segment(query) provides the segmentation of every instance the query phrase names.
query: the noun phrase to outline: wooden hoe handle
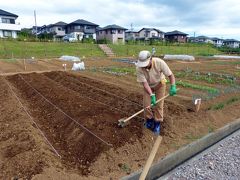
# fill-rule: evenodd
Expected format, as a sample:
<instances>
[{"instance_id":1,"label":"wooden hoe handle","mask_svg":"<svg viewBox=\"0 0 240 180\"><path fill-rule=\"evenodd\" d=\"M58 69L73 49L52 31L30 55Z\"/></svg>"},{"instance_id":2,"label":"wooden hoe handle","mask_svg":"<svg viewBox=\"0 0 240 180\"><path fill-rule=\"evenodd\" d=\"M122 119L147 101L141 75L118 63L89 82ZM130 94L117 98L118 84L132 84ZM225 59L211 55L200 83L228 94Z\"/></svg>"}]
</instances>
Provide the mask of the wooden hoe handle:
<instances>
[{"instance_id":1,"label":"wooden hoe handle","mask_svg":"<svg viewBox=\"0 0 240 180\"><path fill-rule=\"evenodd\" d=\"M128 121L139 114L143 112L144 110L145 109L152 107L153 106L147 106L149 107L144 108L131 116L123 120L124 122L124 123ZM163 100L169 96L169 94L167 94L167 95L157 100L156 103L158 103Z\"/></svg>"},{"instance_id":2,"label":"wooden hoe handle","mask_svg":"<svg viewBox=\"0 0 240 180\"><path fill-rule=\"evenodd\" d=\"M139 179L140 180L145 180L146 177L153 161L157 151L162 140L162 136L158 136L155 142L151 152L146 163Z\"/></svg>"}]
</instances>

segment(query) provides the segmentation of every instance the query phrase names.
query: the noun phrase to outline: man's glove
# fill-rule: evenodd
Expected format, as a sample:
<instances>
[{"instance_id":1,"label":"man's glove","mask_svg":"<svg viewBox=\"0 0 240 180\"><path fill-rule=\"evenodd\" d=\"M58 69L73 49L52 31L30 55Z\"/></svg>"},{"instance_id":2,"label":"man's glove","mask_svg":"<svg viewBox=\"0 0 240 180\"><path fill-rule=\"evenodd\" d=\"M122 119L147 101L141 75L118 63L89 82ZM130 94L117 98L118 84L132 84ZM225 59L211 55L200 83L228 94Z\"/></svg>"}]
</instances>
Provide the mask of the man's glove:
<instances>
[{"instance_id":1,"label":"man's glove","mask_svg":"<svg viewBox=\"0 0 240 180\"><path fill-rule=\"evenodd\" d=\"M170 86L170 91L169 92L170 96L172 96L176 95L177 91L176 86L176 84L174 84Z\"/></svg>"},{"instance_id":2,"label":"man's glove","mask_svg":"<svg viewBox=\"0 0 240 180\"><path fill-rule=\"evenodd\" d=\"M156 105L156 95L154 94L149 95L151 96L151 105L154 106Z\"/></svg>"}]
</instances>

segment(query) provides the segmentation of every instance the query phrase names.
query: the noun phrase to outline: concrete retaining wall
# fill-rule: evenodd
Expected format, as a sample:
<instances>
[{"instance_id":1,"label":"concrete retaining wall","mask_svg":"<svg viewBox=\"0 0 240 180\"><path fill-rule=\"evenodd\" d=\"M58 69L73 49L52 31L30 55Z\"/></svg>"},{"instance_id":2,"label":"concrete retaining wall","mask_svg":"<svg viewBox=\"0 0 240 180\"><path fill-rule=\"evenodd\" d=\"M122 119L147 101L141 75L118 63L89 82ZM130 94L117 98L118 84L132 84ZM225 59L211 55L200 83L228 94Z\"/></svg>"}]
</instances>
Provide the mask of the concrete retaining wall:
<instances>
[{"instance_id":1,"label":"concrete retaining wall","mask_svg":"<svg viewBox=\"0 0 240 180\"><path fill-rule=\"evenodd\" d=\"M200 152L211 146L237 130L240 129L240 118L233 122L219 129L188 145L171 154L170 154L154 165L150 168L149 173L146 179L154 179L159 177L163 175L177 166L195 155ZM122 178L120 179L125 180L138 180L141 174L142 170L142 169L140 170Z\"/></svg>"}]
</instances>

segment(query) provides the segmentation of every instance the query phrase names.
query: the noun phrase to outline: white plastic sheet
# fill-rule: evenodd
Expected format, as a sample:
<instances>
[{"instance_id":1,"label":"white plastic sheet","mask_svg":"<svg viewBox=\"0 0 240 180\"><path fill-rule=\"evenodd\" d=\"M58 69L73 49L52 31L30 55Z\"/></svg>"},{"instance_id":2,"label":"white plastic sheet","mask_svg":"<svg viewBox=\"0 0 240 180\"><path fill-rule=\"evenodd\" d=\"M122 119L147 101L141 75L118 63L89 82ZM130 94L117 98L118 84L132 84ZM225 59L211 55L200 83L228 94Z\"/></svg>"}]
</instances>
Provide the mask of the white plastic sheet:
<instances>
[{"instance_id":1,"label":"white plastic sheet","mask_svg":"<svg viewBox=\"0 0 240 180\"><path fill-rule=\"evenodd\" d=\"M81 63L74 63L72 69L72 70L76 71L85 70L85 67L84 62L79 62Z\"/></svg>"},{"instance_id":2,"label":"white plastic sheet","mask_svg":"<svg viewBox=\"0 0 240 180\"><path fill-rule=\"evenodd\" d=\"M163 59L166 60L177 60L190 61L194 61L195 60L194 56L186 55L165 55Z\"/></svg>"},{"instance_id":3,"label":"white plastic sheet","mask_svg":"<svg viewBox=\"0 0 240 180\"><path fill-rule=\"evenodd\" d=\"M75 61L73 62L77 61L81 61L82 60L78 57L65 55L63 56L62 56L58 59L65 61Z\"/></svg>"},{"instance_id":4,"label":"white plastic sheet","mask_svg":"<svg viewBox=\"0 0 240 180\"><path fill-rule=\"evenodd\" d=\"M234 56L220 55L215 55L212 57L217 58L230 59L240 59L240 56Z\"/></svg>"}]
</instances>

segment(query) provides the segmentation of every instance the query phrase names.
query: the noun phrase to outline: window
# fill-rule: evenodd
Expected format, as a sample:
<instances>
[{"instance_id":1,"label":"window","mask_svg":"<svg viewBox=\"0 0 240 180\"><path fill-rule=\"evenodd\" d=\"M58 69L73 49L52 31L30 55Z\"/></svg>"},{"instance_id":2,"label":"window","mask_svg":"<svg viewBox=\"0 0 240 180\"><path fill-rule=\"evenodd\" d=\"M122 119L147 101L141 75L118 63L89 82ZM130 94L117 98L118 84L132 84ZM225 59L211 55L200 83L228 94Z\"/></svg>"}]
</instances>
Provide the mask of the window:
<instances>
[{"instance_id":1,"label":"window","mask_svg":"<svg viewBox=\"0 0 240 180\"><path fill-rule=\"evenodd\" d=\"M111 30L111 34L116 34L116 30Z\"/></svg>"},{"instance_id":2,"label":"window","mask_svg":"<svg viewBox=\"0 0 240 180\"><path fill-rule=\"evenodd\" d=\"M92 27L90 26L85 26L85 29L92 29Z\"/></svg>"},{"instance_id":3,"label":"window","mask_svg":"<svg viewBox=\"0 0 240 180\"><path fill-rule=\"evenodd\" d=\"M10 19L4 18L2 18L2 23L5 23L10 24Z\"/></svg>"},{"instance_id":4,"label":"window","mask_svg":"<svg viewBox=\"0 0 240 180\"><path fill-rule=\"evenodd\" d=\"M3 36L6 37L12 37L12 31L3 31Z\"/></svg>"},{"instance_id":5,"label":"window","mask_svg":"<svg viewBox=\"0 0 240 180\"><path fill-rule=\"evenodd\" d=\"M118 30L118 34L122 34L122 30Z\"/></svg>"},{"instance_id":6,"label":"window","mask_svg":"<svg viewBox=\"0 0 240 180\"><path fill-rule=\"evenodd\" d=\"M81 26L75 26L76 31L77 30L81 29Z\"/></svg>"},{"instance_id":7,"label":"window","mask_svg":"<svg viewBox=\"0 0 240 180\"><path fill-rule=\"evenodd\" d=\"M62 31L62 28L60 27L58 27L58 31Z\"/></svg>"},{"instance_id":8,"label":"window","mask_svg":"<svg viewBox=\"0 0 240 180\"><path fill-rule=\"evenodd\" d=\"M15 24L15 20L13 19L6 18L2 18L2 23L13 24Z\"/></svg>"}]
</instances>

